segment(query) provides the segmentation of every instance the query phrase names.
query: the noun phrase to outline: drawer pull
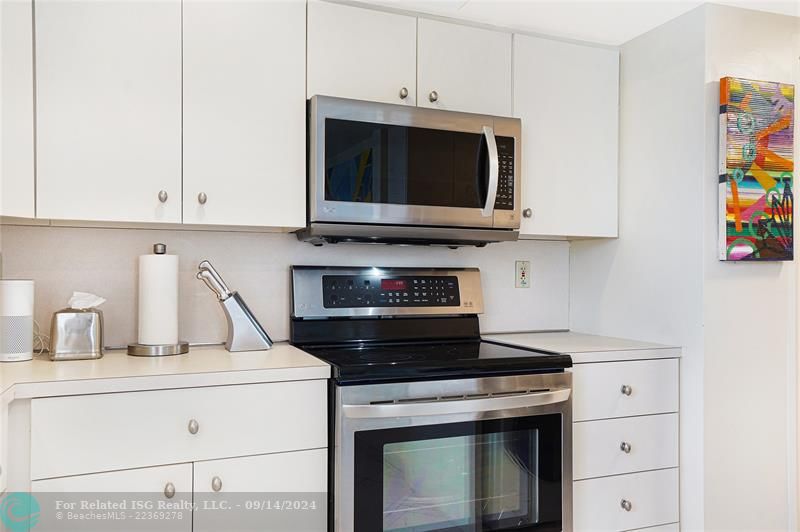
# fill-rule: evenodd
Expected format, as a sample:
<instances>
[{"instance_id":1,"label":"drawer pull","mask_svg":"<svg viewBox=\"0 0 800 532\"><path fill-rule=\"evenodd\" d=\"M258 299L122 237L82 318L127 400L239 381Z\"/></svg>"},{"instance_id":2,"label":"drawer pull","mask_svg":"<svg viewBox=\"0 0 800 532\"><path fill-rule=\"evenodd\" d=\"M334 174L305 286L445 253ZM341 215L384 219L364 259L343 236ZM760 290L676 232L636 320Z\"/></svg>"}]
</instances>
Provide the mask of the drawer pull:
<instances>
[{"instance_id":1,"label":"drawer pull","mask_svg":"<svg viewBox=\"0 0 800 532\"><path fill-rule=\"evenodd\" d=\"M630 443L622 441L620 445L620 450L627 454L631 452L632 447L631 447Z\"/></svg>"},{"instance_id":2,"label":"drawer pull","mask_svg":"<svg viewBox=\"0 0 800 532\"><path fill-rule=\"evenodd\" d=\"M165 487L164 490L164 494L167 499L170 499L174 497L176 491L175 488L174 484L170 482L168 482Z\"/></svg>"},{"instance_id":3,"label":"drawer pull","mask_svg":"<svg viewBox=\"0 0 800 532\"><path fill-rule=\"evenodd\" d=\"M620 390L623 395L630 396L632 393L632 387L628 385L622 385Z\"/></svg>"},{"instance_id":4,"label":"drawer pull","mask_svg":"<svg viewBox=\"0 0 800 532\"><path fill-rule=\"evenodd\" d=\"M221 491L222 487L222 482L220 477L216 476L212 478L211 485L213 491L217 492Z\"/></svg>"},{"instance_id":5,"label":"drawer pull","mask_svg":"<svg viewBox=\"0 0 800 532\"><path fill-rule=\"evenodd\" d=\"M632 509L632 504L630 501L623 499L620 504L623 509L627 512L630 512Z\"/></svg>"},{"instance_id":6,"label":"drawer pull","mask_svg":"<svg viewBox=\"0 0 800 532\"><path fill-rule=\"evenodd\" d=\"M188 424L188 431L193 435L198 433L199 429L199 424L195 419L191 419Z\"/></svg>"}]
</instances>

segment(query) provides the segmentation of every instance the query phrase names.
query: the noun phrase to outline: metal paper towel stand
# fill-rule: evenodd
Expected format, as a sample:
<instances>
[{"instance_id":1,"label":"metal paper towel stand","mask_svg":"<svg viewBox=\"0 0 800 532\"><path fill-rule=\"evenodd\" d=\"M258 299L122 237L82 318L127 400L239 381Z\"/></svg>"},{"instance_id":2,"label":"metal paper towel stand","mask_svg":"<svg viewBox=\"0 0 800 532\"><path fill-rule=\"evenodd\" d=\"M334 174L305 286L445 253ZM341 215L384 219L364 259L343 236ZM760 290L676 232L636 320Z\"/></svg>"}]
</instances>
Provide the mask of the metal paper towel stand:
<instances>
[{"instance_id":1,"label":"metal paper towel stand","mask_svg":"<svg viewBox=\"0 0 800 532\"><path fill-rule=\"evenodd\" d=\"M180 341L176 344L151 344L133 343L128 345L127 350L128 355L134 356L149 357L168 356L185 354L189 352L189 344L185 341ZM154 254L159 255L166 255L166 245L162 243L156 243L153 247Z\"/></svg>"},{"instance_id":2,"label":"metal paper towel stand","mask_svg":"<svg viewBox=\"0 0 800 532\"><path fill-rule=\"evenodd\" d=\"M225 347L229 352L237 352L270 349L273 343L269 336L238 293L230 291L220 275L208 260L204 260L198 266L199 270L196 277L204 282L217 296L226 316L228 331Z\"/></svg>"}]
</instances>

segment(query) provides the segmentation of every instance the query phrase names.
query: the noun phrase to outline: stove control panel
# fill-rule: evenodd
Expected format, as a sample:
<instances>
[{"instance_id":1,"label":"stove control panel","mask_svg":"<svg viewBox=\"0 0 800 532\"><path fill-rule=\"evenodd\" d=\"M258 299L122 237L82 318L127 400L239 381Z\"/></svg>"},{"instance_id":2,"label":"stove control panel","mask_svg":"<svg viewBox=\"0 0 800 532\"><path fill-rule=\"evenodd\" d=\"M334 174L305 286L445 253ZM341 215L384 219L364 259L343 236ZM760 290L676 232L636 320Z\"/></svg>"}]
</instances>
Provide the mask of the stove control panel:
<instances>
[{"instance_id":1,"label":"stove control panel","mask_svg":"<svg viewBox=\"0 0 800 532\"><path fill-rule=\"evenodd\" d=\"M322 275L322 286L323 306L328 309L335 308L392 307L461 307L458 277L453 275L444 276L414 275L394 275L387 277L372 275Z\"/></svg>"},{"instance_id":2,"label":"stove control panel","mask_svg":"<svg viewBox=\"0 0 800 532\"><path fill-rule=\"evenodd\" d=\"M314 266L297 265L292 267L292 319L311 319L410 316L457 315L476 315L483 313L483 306L480 271L476 268L449 268Z\"/></svg>"}]
</instances>

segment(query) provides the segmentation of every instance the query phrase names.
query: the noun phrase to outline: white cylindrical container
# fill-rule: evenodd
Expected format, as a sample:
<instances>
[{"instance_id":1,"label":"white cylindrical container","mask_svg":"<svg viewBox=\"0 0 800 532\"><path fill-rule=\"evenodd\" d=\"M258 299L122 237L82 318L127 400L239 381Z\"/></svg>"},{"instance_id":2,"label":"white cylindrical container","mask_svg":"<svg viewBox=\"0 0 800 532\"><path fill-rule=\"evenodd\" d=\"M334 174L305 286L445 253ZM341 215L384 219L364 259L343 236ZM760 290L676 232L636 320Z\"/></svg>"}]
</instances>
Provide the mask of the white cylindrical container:
<instances>
[{"instance_id":1,"label":"white cylindrical container","mask_svg":"<svg viewBox=\"0 0 800 532\"><path fill-rule=\"evenodd\" d=\"M0 362L9 362L31 360L33 356L33 324L34 302L34 280L0 280Z\"/></svg>"},{"instance_id":2,"label":"white cylindrical container","mask_svg":"<svg viewBox=\"0 0 800 532\"><path fill-rule=\"evenodd\" d=\"M155 244L154 249L154 254L139 256L138 343L144 345L175 345L179 343L178 318L178 271L179 261L177 255L166 255L166 247L162 244Z\"/></svg>"}]
</instances>

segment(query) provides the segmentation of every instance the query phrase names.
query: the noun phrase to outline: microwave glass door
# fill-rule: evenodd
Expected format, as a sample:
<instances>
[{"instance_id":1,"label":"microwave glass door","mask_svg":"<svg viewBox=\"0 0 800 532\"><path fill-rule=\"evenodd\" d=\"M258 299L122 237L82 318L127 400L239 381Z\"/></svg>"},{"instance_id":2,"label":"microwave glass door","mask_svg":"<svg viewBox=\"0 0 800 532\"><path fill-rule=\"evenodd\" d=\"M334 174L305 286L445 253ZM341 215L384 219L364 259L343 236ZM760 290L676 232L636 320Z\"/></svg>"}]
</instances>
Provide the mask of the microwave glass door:
<instances>
[{"instance_id":1,"label":"microwave glass door","mask_svg":"<svg viewBox=\"0 0 800 532\"><path fill-rule=\"evenodd\" d=\"M561 414L392 428L356 432L355 437L355 531L363 532L491 531L549 531L562 529L562 469Z\"/></svg>"},{"instance_id":2,"label":"microwave glass door","mask_svg":"<svg viewBox=\"0 0 800 532\"><path fill-rule=\"evenodd\" d=\"M480 216L486 204L490 183L490 157L486 136L479 131L469 132L329 118L324 120L324 202L338 202L337 212L345 217L368 211L378 218L365 220L377 223L437 223L448 222L460 225L492 225L492 217ZM511 178L502 177L498 186L495 210L510 211L514 208L510 193ZM514 146L514 138L495 135L495 141L502 155L500 165L510 164Z\"/></svg>"}]
</instances>

